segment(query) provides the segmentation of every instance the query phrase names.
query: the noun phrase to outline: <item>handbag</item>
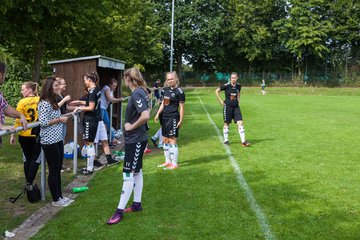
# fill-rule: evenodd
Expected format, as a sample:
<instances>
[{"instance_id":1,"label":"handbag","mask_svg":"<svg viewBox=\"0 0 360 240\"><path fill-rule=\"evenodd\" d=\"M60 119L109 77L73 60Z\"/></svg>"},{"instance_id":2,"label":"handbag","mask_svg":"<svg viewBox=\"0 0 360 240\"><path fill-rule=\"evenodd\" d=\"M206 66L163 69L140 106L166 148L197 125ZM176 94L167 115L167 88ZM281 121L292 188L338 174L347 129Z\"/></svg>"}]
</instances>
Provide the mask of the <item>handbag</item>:
<instances>
[{"instance_id":1,"label":"handbag","mask_svg":"<svg viewBox=\"0 0 360 240\"><path fill-rule=\"evenodd\" d=\"M41 195L40 190L36 184L27 184L22 191L17 197L10 197L9 200L10 202L15 203L26 191L27 198L30 203L35 203L41 200Z\"/></svg>"}]
</instances>

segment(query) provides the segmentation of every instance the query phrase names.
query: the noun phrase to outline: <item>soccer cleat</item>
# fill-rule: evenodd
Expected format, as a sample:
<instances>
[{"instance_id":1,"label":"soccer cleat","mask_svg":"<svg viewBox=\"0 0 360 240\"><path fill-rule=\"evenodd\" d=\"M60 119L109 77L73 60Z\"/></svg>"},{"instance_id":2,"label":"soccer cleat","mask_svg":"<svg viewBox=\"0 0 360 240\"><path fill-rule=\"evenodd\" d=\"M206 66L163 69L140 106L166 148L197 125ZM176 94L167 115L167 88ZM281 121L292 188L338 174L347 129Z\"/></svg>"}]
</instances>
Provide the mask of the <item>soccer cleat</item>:
<instances>
[{"instance_id":1,"label":"soccer cleat","mask_svg":"<svg viewBox=\"0 0 360 240\"><path fill-rule=\"evenodd\" d=\"M225 141L224 143L225 145L229 145L230 144L229 141Z\"/></svg>"},{"instance_id":2,"label":"soccer cleat","mask_svg":"<svg viewBox=\"0 0 360 240\"><path fill-rule=\"evenodd\" d=\"M82 169L81 172L83 175L89 175L93 174L94 171L91 171L85 168L86 169Z\"/></svg>"},{"instance_id":3,"label":"soccer cleat","mask_svg":"<svg viewBox=\"0 0 360 240\"><path fill-rule=\"evenodd\" d=\"M144 153L151 153L153 151L150 149L146 148L144 151Z\"/></svg>"},{"instance_id":4,"label":"soccer cleat","mask_svg":"<svg viewBox=\"0 0 360 240\"><path fill-rule=\"evenodd\" d=\"M150 138L154 146L157 147L157 145L156 140L152 137Z\"/></svg>"},{"instance_id":5,"label":"soccer cleat","mask_svg":"<svg viewBox=\"0 0 360 240\"><path fill-rule=\"evenodd\" d=\"M241 142L241 146L245 147L249 147L250 145L250 143L246 141L245 140L242 144Z\"/></svg>"},{"instance_id":6,"label":"soccer cleat","mask_svg":"<svg viewBox=\"0 0 360 240\"><path fill-rule=\"evenodd\" d=\"M160 168L167 167L171 166L171 165L170 161L169 163L166 162L160 165L157 166Z\"/></svg>"},{"instance_id":7,"label":"soccer cleat","mask_svg":"<svg viewBox=\"0 0 360 240\"><path fill-rule=\"evenodd\" d=\"M132 202L134 203L130 206L132 207L126 208L125 207L124 212L135 212L142 211L142 207L141 203L136 202Z\"/></svg>"},{"instance_id":8,"label":"soccer cleat","mask_svg":"<svg viewBox=\"0 0 360 240\"><path fill-rule=\"evenodd\" d=\"M162 149L163 148L163 144L159 144L158 143L157 148Z\"/></svg>"},{"instance_id":9,"label":"soccer cleat","mask_svg":"<svg viewBox=\"0 0 360 240\"><path fill-rule=\"evenodd\" d=\"M163 169L166 170L173 170L179 167L177 166L179 165L175 165L171 164L171 165Z\"/></svg>"},{"instance_id":10,"label":"soccer cleat","mask_svg":"<svg viewBox=\"0 0 360 240\"><path fill-rule=\"evenodd\" d=\"M107 222L107 224L109 224L110 225L119 223L122 219L123 215L123 210L119 209L117 209L114 214Z\"/></svg>"}]
</instances>

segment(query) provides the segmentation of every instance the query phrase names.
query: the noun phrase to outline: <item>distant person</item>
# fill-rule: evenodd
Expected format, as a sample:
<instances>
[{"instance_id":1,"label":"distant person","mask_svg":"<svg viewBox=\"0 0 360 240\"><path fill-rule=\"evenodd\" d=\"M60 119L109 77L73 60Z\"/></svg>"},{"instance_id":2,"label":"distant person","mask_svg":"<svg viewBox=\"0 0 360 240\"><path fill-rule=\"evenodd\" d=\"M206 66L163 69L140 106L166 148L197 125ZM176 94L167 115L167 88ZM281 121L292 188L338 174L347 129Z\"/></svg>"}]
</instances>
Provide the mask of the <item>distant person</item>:
<instances>
[{"instance_id":1,"label":"distant person","mask_svg":"<svg viewBox=\"0 0 360 240\"><path fill-rule=\"evenodd\" d=\"M179 130L182 124L183 120L184 112L185 94L183 90L179 86L179 80L176 72L168 72L166 75L166 79L167 87L163 87L163 99L161 104L154 118L154 121L157 122L162 113L162 124L163 146L165 158L165 162L157 167L165 167L164 169L172 170L178 168L178 158L179 154L178 150L177 139L179 134Z\"/></svg>"},{"instance_id":2,"label":"distant person","mask_svg":"<svg viewBox=\"0 0 360 240\"><path fill-rule=\"evenodd\" d=\"M110 146L113 144L114 136L112 129L112 126L110 126L110 118L107 110L111 101L112 103L124 101L122 97L118 98L114 98L114 92L117 88L118 82L115 78L111 78L109 83L102 88L101 91L101 117L105 124L108 133L111 131L109 142Z\"/></svg>"},{"instance_id":3,"label":"distant person","mask_svg":"<svg viewBox=\"0 0 360 240\"><path fill-rule=\"evenodd\" d=\"M14 108L9 105L3 96L1 92L0 93L0 130L6 130L10 128L11 127L7 127L3 126L5 120L5 116L11 117L14 118L19 118L19 120L25 131L27 128L27 121L24 115L15 110ZM4 82L6 77L6 65L2 62L0 62L0 84L1 86ZM0 136L0 147L2 144L2 140Z\"/></svg>"},{"instance_id":4,"label":"distant person","mask_svg":"<svg viewBox=\"0 0 360 240\"><path fill-rule=\"evenodd\" d=\"M28 186L32 186L37 174L39 166L41 163L42 158L41 149L41 145L39 141L38 142L37 134L32 131L38 128L32 128L34 129L29 129L19 132L18 140L21 147L23 156L24 172L26 181ZM38 84L33 82L25 82L21 87L21 93L23 97L18 103L16 109L19 112L24 115L28 123L32 123L38 121L38 105L40 98L38 95ZM14 134L11 134L10 140L10 144L15 145L16 143ZM15 119L14 128L21 126L19 119Z\"/></svg>"},{"instance_id":5,"label":"distant person","mask_svg":"<svg viewBox=\"0 0 360 240\"><path fill-rule=\"evenodd\" d=\"M78 100L70 102L70 105L77 106L74 111L75 112L80 110L84 112L83 119L83 131L84 129L83 138L84 142L86 146L87 152L87 167L81 171L82 174L87 175L94 173L94 166L95 152L94 141L96 136L99 120L101 119L100 110L100 104L101 92L99 88L96 84L98 80L98 76L96 72L91 73L86 73L83 78L88 93L86 96L86 101Z\"/></svg>"},{"instance_id":6,"label":"distant person","mask_svg":"<svg viewBox=\"0 0 360 240\"><path fill-rule=\"evenodd\" d=\"M262 95L266 95L265 86L266 86L265 81L265 79L262 79L261 87L262 91Z\"/></svg>"},{"instance_id":7,"label":"distant person","mask_svg":"<svg viewBox=\"0 0 360 240\"><path fill-rule=\"evenodd\" d=\"M146 83L137 67L135 67L126 70L124 74L124 84L130 89L132 93L127 105L125 117L124 133L125 137L125 156L123 168L123 185L118 206L112 217L106 223L110 225L119 223L122 220L124 212L134 212L142 210L141 200L143 187L143 180L142 167L143 153L147 143L148 134L147 133L148 129L147 124L150 115L149 100L146 90ZM134 191L133 203L130 208L125 208L133 191Z\"/></svg>"},{"instance_id":8,"label":"distant person","mask_svg":"<svg viewBox=\"0 0 360 240\"><path fill-rule=\"evenodd\" d=\"M224 128L223 126L224 144L229 144L228 135L229 129L229 125L233 120L237 123L238 127L238 131L240 136L241 142L241 146L245 147L249 147L250 143L246 141L245 136L245 131L243 125L243 120L239 104L240 102L240 95L241 87L239 83L237 83L238 78L238 74L235 72L231 73L230 82L225 84L216 89L215 93L219 101L223 106ZM220 91L225 91L225 101L223 101L219 95Z\"/></svg>"},{"instance_id":9,"label":"distant person","mask_svg":"<svg viewBox=\"0 0 360 240\"><path fill-rule=\"evenodd\" d=\"M45 155L49 170L48 183L53 202L52 203L53 206L65 207L75 201L65 197L63 197L61 187L61 169L63 161L64 150L63 139L63 128L62 123L66 123L68 121L68 117L62 117L57 101L57 94L59 90L59 85L54 77L47 77L42 86L42 90L38 107L38 117L40 124L40 143Z\"/></svg>"},{"instance_id":10,"label":"distant person","mask_svg":"<svg viewBox=\"0 0 360 240\"><path fill-rule=\"evenodd\" d=\"M160 95L159 91L160 89L159 85L160 83L160 79L157 79L153 85L154 93L154 95L156 99L156 103L159 104L160 104Z\"/></svg>"}]
</instances>

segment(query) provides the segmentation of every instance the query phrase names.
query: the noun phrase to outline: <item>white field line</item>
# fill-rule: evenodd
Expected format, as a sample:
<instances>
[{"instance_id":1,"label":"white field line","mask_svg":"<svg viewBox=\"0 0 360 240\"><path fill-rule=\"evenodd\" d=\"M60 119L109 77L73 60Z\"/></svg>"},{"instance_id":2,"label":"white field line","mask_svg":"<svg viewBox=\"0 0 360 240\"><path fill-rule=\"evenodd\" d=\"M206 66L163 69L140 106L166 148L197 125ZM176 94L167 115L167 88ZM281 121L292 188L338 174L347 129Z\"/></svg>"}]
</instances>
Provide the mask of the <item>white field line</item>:
<instances>
[{"instance_id":1,"label":"white field line","mask_svg":"<svg viewBox=\"0 0 360 240\"><path fill-rule=\"evenodd\" d=\"M266 217L262 211L255 198L253 195L252 191L248 185L245 179L239 166L235 160L232 154L230 149L227 145L223 144L223 138L220 132L220 131L212 119L201 99L199 96L197 96L210 122L212 123L221 143L221 145L223 145L226 152L232 165L237 176L238 183L239 183L241 187L245 190L245 195L247 200L250 205L251 209L254 211L257 218L258 222L265 237L265 239L273 240L277 239L276 238L273 234L268 223L267 222Z\"/></svg>"}]
</instances>

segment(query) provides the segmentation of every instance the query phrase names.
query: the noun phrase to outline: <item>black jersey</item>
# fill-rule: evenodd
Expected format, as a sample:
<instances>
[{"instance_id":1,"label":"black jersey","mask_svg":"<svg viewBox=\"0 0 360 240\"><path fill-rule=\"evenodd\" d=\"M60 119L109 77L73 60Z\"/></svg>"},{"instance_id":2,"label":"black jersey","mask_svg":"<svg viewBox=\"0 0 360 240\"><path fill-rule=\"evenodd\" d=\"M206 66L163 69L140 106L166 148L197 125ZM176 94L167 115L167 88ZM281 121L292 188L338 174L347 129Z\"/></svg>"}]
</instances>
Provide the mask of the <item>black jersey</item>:
<instances>
[{"instance_id":1,"label":"black jersey","mask_svg":"<svg viewBox=\"0 0 360 240\"><path fill-rule=\"evenodd\" d=\"M142 112L149 109L149 98L146 91L142 88L136 88L132 93L127 106L126 111L125 119L125 123L129 123L132 124L138 120ZM146 123L131 131L126 131L125 134L125 142L128 143L136 143L146 141L148 137L147 132L147 123Z\"/></svg>"},{"instance_id":2,"label":"black jersey","mask_svg":"<svg viewBox=\"0 0 360 240\"><path fill-rule=\"evenodd\" d=\"M84 112L84 117L89 117L94 118L98 120L100 120L100 111L101 93L100 88L96 86L95 88L89 89L86 100L86 106L89 106L89 102L93 102L95 103L95 107L94 110Z\"/></svg>"},{"instance_id":3,"label":"black jersey","mask_svg":"<svg viewBox=\"0 0 360 240\"><path fill-rule=\"evenodd\" d=\"M169 87L164 87L162 93L163 91L163 106L164 104L163 112L164 116L171 116L175 113L179 113L178 112L179 103L181 103L185 102L185 94L184 92L180 87L172 89Z\"/></svg>"},{"instance_id":4,"label":"black jersey","mask_svg":"<svg viewBox=\"0 0 360 240\"><path fill-rule=\"evenodd\" d=\"M220 91L225 91L225 104L232 106L236 106L239 104L237 96L240 94L241 89L241 85L238 83L234 86L231 85L231 83L228 83L220 87Z\"/></svg>"}]
</instances>

